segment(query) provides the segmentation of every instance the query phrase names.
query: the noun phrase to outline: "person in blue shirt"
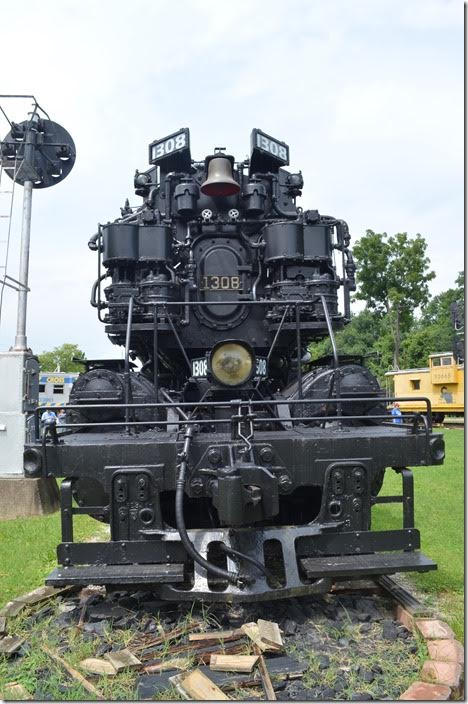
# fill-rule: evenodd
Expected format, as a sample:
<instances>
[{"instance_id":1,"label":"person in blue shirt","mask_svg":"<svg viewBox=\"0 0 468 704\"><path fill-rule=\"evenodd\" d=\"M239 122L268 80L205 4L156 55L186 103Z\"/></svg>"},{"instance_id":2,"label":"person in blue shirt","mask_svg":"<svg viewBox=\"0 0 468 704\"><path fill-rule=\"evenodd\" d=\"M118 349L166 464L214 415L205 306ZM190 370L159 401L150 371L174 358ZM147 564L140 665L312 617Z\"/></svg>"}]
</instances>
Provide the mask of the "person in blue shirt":
<instances>
[{"instance_id":1,"label":"person in blue shirt","mask_svg":"<svg viewBox=\"0 0 468 704\"><path fill-rule=\"evenodd\" d=\"M391 415L393 416L393 423L398 424L402 424L403 420L402 419L402 413L400 409L399 404L395 402L391 411Z\"/></svg>"},{"instance_id":2,"label":"person in blue shirt","mask_svg":"<svg viewBox=\"0 0 468 704\"><path fill-rule=\"evenodd\" d=\"M51 437L53 444L58 444L59 442L57 435L56 424L57 426L57 417L55 412L47 408L41 415L41 422L43 430L43 437L46 443L48 436Z\"/></svg>"},{"instance_id":3,"label":"person in blue shirt","mask_svg":"<svg viewBox=\"0 0 468 704\"><path fill-rule=\"evenodd\" d=\"M47 409L42 413L41 418L41 422L43 426L44 426L52 422L57 422L57 417L55 412L50 409Z\"/></svg>"}]
</instances>

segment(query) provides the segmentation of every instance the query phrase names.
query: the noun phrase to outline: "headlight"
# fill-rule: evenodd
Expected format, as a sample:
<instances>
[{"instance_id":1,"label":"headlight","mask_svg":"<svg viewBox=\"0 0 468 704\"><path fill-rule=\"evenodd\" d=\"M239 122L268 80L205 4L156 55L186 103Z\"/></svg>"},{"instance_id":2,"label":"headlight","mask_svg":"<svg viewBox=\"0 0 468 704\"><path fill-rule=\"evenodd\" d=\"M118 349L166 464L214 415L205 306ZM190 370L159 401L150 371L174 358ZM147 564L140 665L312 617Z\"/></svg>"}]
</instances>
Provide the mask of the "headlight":
<instances>
[{"instance_id":1,"label":"headlight","mask_svg":"<svg viewBox=\"0 0 468 704\"><path fill-rule=\"evenodd\" d=\"M247 381L252 375L254 368L254 360L252 352L243 344L236 342L227 342L219 344L212 350L210 362L211 372L215 379L220 383L229 386L236 386L241 385Z\"/></svg>"}]
</instances>

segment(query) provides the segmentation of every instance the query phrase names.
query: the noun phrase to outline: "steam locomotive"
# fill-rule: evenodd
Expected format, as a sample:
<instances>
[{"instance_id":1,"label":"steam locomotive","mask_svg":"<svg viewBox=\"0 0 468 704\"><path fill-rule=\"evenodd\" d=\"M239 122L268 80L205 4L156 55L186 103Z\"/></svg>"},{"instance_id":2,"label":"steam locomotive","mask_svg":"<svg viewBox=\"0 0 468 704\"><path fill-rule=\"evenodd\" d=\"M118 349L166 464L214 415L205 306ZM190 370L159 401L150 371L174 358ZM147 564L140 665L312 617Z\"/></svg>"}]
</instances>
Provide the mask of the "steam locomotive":
<instances>
[{"instance_id":1,"label":"steam locomotive","mask_svg":"<svg viewBox=\"0 0 468 704\"><path fill-rule=\"evenodd\" d=\"M413 473L407 467L443 464L444 438L432 432L429 402L426 415L413 414L394 424L378 381L357 357L339 355L333 333L350 319L350 294L355 288L355 271L346 221L295 205L303 189L303 174L288 171L289 146L258 129L252 130L250 158L238 162L220 147L200 162L191 158L189 129L182 129L149 145L149 170L135 172L134 187L143 204L131 209L127 200L119 218L100 226L88 245L96 254L98 269L90 300L111 341L125 349L124 360L87 360L71 392L66 423L59 437L51 429L25 447L25 475L61 477L62 541L58 548L58 566L47 579L48 584L148 585L164 599L255 600L324 592L341 578L435 569L436 565L419 551L420 536L414 525ZM73 541L73 521L76 514L88 514L111 525L109 542L78 543ZM371 529L372 506L393 501L402 503L402 528L378 532ZM402 478L401 496L378 497L386 467L394 469ZM309 346L328 335L334 354L312 362ZM342 289L343 313L337 304Z\"/></svg>"}]
</instances>

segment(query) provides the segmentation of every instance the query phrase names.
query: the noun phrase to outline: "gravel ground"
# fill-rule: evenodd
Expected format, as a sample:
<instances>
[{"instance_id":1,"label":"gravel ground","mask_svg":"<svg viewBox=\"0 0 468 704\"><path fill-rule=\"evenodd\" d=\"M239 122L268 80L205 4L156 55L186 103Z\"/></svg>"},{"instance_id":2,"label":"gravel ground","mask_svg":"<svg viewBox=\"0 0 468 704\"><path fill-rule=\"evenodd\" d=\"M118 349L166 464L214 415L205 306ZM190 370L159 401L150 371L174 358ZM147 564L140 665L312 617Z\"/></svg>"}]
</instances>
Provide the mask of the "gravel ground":
<instances>
[{"instance_id":1,"label":"gravel ground","mask_svg":"<svg viewBox=\"0 0 468 704\"><path fill-rule=\"evenodd\" d=\"M84 592L59 597L26 613L12 622L11 634L25 637L25 642L16 653L0 660L0 684L13 681L25 682L34 699L78 699L81 689L63 673L58 679L58 671L38 653L41 641L51 643L59 655L77 668L82 657L99 657L127 646L131 650L136 638L140 643L197 620L202 622L202 630L232 629L260 618L278 623L283 633L284 651L278 654L265 653L266 663L270 671L278 700L351 700L359 701L396 699L417 676L423 652L420 645L409 631L393 619L391 602L383 596L351 593L300 598L247 605L215 605L184 603L176 604L158 601L151 592L115 592L105 595L101 590ZM86 676L109 699L181 699L180 695L172 689L168 677L178 672L173 670L155 676L127 670L113 678ZM147 663L173 657L169 649L188 643L188 631L177 638L140 652L138 656ZM265 699L260 688L243 689L234 679L228 696L237 699ZM290 661L295 679L277 679L275 672ZM77 627L81 615L81 628Z\"/></svg>"}]
</instances>

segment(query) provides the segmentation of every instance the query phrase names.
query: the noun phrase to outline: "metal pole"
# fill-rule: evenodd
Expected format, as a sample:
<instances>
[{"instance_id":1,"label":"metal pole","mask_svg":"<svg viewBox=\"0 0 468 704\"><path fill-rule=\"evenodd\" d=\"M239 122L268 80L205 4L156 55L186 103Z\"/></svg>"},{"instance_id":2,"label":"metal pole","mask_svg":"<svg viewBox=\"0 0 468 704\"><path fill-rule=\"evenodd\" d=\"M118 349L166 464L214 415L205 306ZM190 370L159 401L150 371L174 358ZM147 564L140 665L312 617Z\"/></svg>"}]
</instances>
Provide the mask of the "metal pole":
<instances>
[{"instance_id":1,"label":"metal pole","mask_svg":"<svg viewBox=\"0 0 468 704\"><path fill-rule=\"evenodd\" d=\"M29 180L24 182L23 210L20 257L19 278L20 286L18 296L17 327L14 348L15 351L27 351L26 325L27 299L28 287L28 279L30 244L31 219L33 182Z\"/></svg>"}]
</instances>

